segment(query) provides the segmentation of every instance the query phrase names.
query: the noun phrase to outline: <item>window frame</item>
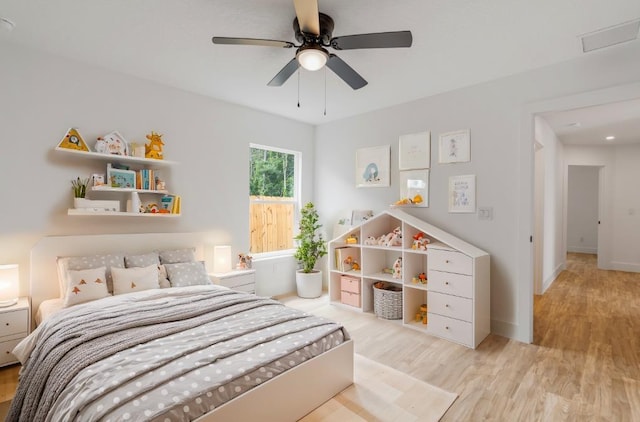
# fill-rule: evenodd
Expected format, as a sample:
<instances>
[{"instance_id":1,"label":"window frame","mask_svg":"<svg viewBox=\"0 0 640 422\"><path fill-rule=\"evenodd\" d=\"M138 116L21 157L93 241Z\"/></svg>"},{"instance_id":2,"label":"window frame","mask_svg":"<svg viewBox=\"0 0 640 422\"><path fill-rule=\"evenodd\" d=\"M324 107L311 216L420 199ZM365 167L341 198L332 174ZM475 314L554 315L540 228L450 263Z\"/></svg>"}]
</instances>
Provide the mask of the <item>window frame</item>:
<instances>
[{"instance_id":1,"label":"window frame","mask_svg":"<svg viewBox=\"0 0 640 422\"><path fill-rule=\"evenodd\" d=\"M249 144L251 158L251 149L259 149L293 155L294 157L294 168L293 177L294 181L293 196L292 200L274 201L260 199L254 200L251 199L252 194L249 194L249 208L254 203L283 203L281 202L293 203L294 207L294 214L293 221L294 235L297 233L302 199L301 200L302 186L302 152L283 148L254 143ZM251 253L253 258L257 260L264 259L287 256L292 256L295 252L295 248L289 249L257 253ZM251 248L251 236L249 236L249 251Z\"/></svg>"}]
</instances>

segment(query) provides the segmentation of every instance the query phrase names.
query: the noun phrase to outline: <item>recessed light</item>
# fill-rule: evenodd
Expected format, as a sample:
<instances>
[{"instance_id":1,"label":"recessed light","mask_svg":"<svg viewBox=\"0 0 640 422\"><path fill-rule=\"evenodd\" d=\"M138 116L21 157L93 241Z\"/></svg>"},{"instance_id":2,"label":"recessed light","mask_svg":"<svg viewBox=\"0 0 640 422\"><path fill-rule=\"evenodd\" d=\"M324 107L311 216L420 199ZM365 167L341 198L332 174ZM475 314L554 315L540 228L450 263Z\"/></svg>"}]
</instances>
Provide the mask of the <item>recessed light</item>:
<instances>
[{"instance_id":1,"label":"recessed light","mask_svg":"<svg viewBox=\"0 0 640 422\"><path fill-rule=\"evenodd\" d=\"M615 136L613 136L609 135L611 136L606 136L606 138L604 138L608 141L612 141L615 140Z\"/></svg>"},{"instance_id":2,"label":"recessed light","mask_svg":"<svg viewBox=\"0 0 640 422\"><path fill-rule=\"evenodd\" d=\"M3 17L0 17L0 27L7 31L7 32L11 32L15 27L15 23L8 19Z\"/></svg>"}]
</instances>

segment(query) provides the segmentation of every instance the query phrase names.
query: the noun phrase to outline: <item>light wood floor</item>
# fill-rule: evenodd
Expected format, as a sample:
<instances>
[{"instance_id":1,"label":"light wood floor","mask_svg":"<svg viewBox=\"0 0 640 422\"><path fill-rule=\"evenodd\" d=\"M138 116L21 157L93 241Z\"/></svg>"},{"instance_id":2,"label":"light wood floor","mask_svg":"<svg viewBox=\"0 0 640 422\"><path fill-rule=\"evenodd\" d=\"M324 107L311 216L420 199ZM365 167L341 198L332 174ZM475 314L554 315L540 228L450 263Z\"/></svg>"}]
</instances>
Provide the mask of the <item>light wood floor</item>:
<instances>
[{"instance_id":1,"label":"light wood floor","mask_svg":"<svg viewBox=\"0 0 640 422\"><path fill-rule=\"evenodd\" d=\"M475 351L404 328L396 323L378 319L373 316L328 305L326 297L312 300L291 297L283 299L287 304L341 321L354 339L357 353L448 391L460 395L443 417L442 421L601 421L640 421L640 274L597 270L595 255L568 254L568 269L563 272L543 296L535 298L535 344L525 344L491 334ZM0 392L13 388L5 375L6 370L0 370Z\"/></svg>"}]
</instances>

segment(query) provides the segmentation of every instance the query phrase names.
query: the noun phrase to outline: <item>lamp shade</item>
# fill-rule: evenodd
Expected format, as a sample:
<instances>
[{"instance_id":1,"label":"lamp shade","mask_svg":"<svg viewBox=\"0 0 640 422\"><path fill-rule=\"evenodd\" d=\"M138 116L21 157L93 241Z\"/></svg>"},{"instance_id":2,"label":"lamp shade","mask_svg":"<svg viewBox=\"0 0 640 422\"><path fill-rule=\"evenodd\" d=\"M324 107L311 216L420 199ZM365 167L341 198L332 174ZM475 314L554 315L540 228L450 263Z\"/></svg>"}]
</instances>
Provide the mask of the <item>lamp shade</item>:
<instances>
[{"instance_id":1,"label":"lamp shade","mask_svg":"<svg viewBox=\"0 0 640 422\"><path fill-rule=\"evenodd\" d=\"M231 252L231 246L222 245L224 246L214 246L214 266L213 271L216 273L224 273L232 271Z\"/></svg>"},{"instance_id":2,"label":"lamp shade","mask_svg":"<svg viewBox=\"0 0 640 422\"><path fill-rule=\"evenodd\" d=\"M8 265L0 265L0 307L4 307L14 305L18 301L19 273L19 269L17 264L10 264Z\"/></svg>"}]
</instances>

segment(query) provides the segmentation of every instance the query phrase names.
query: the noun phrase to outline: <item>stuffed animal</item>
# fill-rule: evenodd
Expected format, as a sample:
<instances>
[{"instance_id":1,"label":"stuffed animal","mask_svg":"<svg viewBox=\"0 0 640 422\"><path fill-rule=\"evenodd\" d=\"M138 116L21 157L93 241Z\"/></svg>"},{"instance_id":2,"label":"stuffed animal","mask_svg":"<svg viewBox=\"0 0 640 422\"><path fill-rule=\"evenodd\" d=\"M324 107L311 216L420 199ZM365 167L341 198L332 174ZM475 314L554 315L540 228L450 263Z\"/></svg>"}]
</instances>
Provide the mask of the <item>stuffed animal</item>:
<instances>
[{"instance_id":1,"label":"stuffed animal","mask_svg":"<svg viewBox=\"0 0 640 422\"><path fill-rule=\"evenodd\" d=\"M375 245L377 244L377 240L376 238L372 236L368 236L366 240L365 238L364 244L367 245Z\"/></svg>"},{"instance_id":2,"label":"stuffed animal","mask_svg":"<svg viewBox=\"0 0 640 422\"><path fill-rule=\"evenodd\" d=\"M402 257L398 257L394 263L393 268L392 267L393 271L392 277L395 279L401 279L402 277Z\"/></svg>"},{"instance_id":3,"label":"stuffed animal","mask_svg":"<svg viewBox=\"0 0 640 422\"><path fill-rule=\"evenodd\" d=\"M428 314L428 308L426 304L421 304L418 311L416 314L416 322L418 322L422 321L423 324L427 324Z\"/></svg>"},{"instance_id":4,"label":"stuffed animal","mask_svg":"<svg viewBox=\"0 0 640 422\"><path fill-rule=\"evenodd\" d=\"M401 246L402 244L402 235L400 227L396 227L392 232L387 235L386 236L383 245L386 246L390 247L395 246Z\"/></svg>"},{"instance_id":5,"label":"stuffed animal","mask_svg":"<svg viewBox=\"0 0 640 422\"><path fill-rule=\"evenodd\" d=\"M412 249L417 250L426 250L427 246L430 242L430 241L427 237L426 238L424 233L420 232L417 233L417 234L413 236L413 240Z\"/></svg>"},{"instance_id":6,"label":"stuffed animal","mask_svg":"<svg viewBox=\"0 0 640 422\"><path fill-rule=\"evenodd\" d=\"M151 142L145 145L145 157L155 159L163 159L163 146L164 144L161 137L164 136L153 131L152 130L151 134L146 135L146 138Z\"/></svg>"}]
</instances>

